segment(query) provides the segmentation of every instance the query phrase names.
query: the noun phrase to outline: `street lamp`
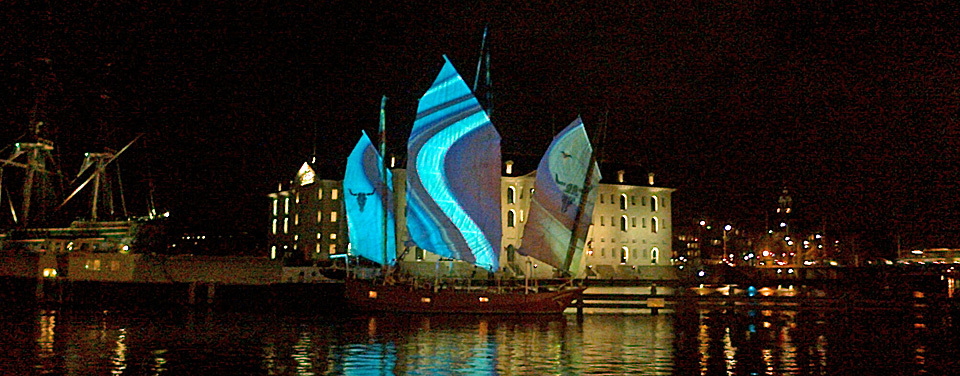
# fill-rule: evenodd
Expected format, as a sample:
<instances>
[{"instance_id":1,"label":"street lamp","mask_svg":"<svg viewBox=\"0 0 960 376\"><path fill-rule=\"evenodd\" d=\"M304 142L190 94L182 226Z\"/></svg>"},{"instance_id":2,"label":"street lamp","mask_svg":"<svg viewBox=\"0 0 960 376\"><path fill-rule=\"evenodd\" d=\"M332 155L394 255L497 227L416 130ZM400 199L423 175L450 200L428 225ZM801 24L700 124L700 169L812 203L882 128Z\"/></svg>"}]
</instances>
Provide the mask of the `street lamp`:
<instances>
[{"instance_id":1,"label":"street lamp","mask_svg":"<svg viewBox=\"0 0 960 376\"><path fill-rule=\"evenodd\" d=\"M727 248L727 241L728 237L727 235L728 231L732 230L732 225L728 224L723 227L723 253L724 257L728 257Z\"/></svg>"}]
</instances>

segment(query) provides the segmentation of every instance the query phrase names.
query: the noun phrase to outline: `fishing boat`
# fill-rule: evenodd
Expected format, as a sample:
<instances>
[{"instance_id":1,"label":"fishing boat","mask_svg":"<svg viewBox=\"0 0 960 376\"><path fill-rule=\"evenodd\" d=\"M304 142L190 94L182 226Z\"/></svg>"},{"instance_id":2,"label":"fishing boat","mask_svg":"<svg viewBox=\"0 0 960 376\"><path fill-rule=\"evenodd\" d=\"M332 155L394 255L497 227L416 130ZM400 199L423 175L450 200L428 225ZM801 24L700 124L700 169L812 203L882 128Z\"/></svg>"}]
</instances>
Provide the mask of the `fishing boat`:
<instances>
[{"instance_id":1,"label":"fishing boat","mask_svg":"<svg viewBox=\"0 0 960 376\"><path fill-rule=\"evenodd\" d=\"M395 278L385 271L396 263L400 238L442 258L462 261L486 270L493 276L500 267L501 234L500 201L500 136L474 94L445 56L445 63L433 84L421 98L416 119L408 139L405 190L405 228L396 228L393 214L396 209L391 173L384 166L382 157L365 133L349 157L344 178L344 189L349 195L345 202L352 254L384 266L384 273L376 280L348 278L346 282L346 300L355 310L365 311L440 313L554 314L561 312L583 293L584 287L568 284L550 287L506 287L493 283L494 279L453 283ZM531 230L565 234L566 238L553 241L563 248L564 256L550 261L551 265L568 268L582 246L587 228L575 226L581 216L588 219L591 206L583 205L584 181L595 183L600 174L585 167L591 160L587 141L587 160L571 163L561 160L551 165L558 178L550 183L556 185L561 178L580 183L560 189L576 197L558 196L557 201L577 206L577 211L562 206L562 212L575 212L573 220ZM580 154L585 150L574 138L565 136L554 139L563 145L550 148ZM578 119L566 134L579 135L583 125ZM381 151L385 149L383 115L381 110ZM554 239L547 234L539 234L533 242L546 244L545 238ZM584 179L589 172L596 176L594 180ZM570 167L576 167L572 172L559 170ZM545 160L554 157L549 150ZM574 245L572 252L568 246L572 240ZM566 232L556 226L566 226Z\"/></svg>"}]
</instances>

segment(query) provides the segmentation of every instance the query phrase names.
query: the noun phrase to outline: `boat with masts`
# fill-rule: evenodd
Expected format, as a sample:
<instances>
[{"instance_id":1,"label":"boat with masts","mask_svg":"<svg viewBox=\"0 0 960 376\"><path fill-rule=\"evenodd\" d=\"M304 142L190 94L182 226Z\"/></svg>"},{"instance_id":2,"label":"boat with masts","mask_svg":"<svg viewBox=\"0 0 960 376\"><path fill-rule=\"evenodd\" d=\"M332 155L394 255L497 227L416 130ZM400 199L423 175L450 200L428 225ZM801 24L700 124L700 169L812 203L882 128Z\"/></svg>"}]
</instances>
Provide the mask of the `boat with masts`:
<instances>
[{"instance_id":1,"label":"boat with masts","mask_svg":"<svg viewBox=\"0 0 960 376\"><path fill-rule=\"evenodd\" d=\"M500 267L501 236L500 185L500 136L482 107L449 60L444 57L445 63L433 84L422 97L408 142L405 187L405 229L396 227L394 194L391 174L367 135L363 135L348 159L343 188L349 194L345 202L352 254L382 265L384 271L378 279L346 278L346 299L352 308L362 311L437 313L559 314L583 293L584 287L570 284L531 288L527 285L514 287L502 286L494 275ZM570 277L571 267L578 269L599 175L582 123L578 118L555 138L542 161L543 179L538 176L535 191L544 193L529 219L538 223L527 230L529 242L519 249L563 271ZM439 280L421 281L398 277L396 263L399 244L397 231L406 231L403 237L416 246L446 259L462 261L486 270L491 279L450 283ZM381 152L383 148L383 114L381 110Z\"/></svg>"}]
</instances>

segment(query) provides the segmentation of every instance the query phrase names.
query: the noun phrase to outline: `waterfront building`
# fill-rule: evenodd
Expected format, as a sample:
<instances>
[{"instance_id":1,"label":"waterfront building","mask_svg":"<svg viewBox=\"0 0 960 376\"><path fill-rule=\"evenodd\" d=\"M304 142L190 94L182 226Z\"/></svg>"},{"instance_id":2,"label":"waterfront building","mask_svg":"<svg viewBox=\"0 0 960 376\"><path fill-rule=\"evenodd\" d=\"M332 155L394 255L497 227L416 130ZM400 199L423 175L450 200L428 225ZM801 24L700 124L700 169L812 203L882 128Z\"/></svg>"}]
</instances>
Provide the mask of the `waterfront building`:
<instances>
[{"instance_id":1,"label":"waterfront building","mask_svg":"<svg viewBox=\"0 0 960 376\"><path fill-rule=\"evenodd\" d=\"M342 180L322 179L318 176L316 163L314 158L311 162L304 162L298 170L294 179L287 184L279 184L277 191L269 193L269 217L267 241L269 259L282 259L286 265L304 265L330 262L330 257L347 252L346 222L344 218Z\"/></svg>"},{"instance_id":2,"label":"waterfront building","mask_svg":"<svg viewBox=\"0 0 960 376\"><path fill-rule=\"evenodd\" d=\"M603 177L598 188L598 196L591 219L581 265L586 266L574 276L607 279L673 279L672 208L672 188L656 186L654 174L609 164L601 168ZM349 248L347 228L343 214L342 180L319 179L310 163L304 163L290 186L269 194L270 200L268 251L271 258L285 258L287 262L326 263L331 255L341 254ZM503 278L554 278L560 275L558 270L516 252L521 245L536 176L535 163L518 159L504 161L501 180L501 221L502 237L498 275ZM482 269L460 261L444 258L415 246L406 230L406 169L391 167L394 199L397 259L402 272L422 277L449 276L464 278L487 278L487 273ZM316 216L321 220L304 222L304 218ZM390 165L401 165L391 158Z\"/></svg>"}]
</instances>

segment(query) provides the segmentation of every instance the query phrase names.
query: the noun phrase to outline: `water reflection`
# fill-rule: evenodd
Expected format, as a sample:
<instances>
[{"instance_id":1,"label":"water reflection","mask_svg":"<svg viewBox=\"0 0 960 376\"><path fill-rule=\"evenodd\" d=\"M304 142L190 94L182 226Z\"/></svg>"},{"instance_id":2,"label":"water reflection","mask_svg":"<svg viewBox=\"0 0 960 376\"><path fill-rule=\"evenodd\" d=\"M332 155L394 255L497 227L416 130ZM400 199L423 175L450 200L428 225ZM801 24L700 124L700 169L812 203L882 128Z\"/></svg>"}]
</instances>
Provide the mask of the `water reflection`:
<instances>
[{"instance_id":1,"label":"water reflection","mask_svg":"<svg viewBox=\"0 0 960 376\"><path fill-rule=\"evenodd\" d=\"M735 308L701 310L694 304L681 303L671 315L588 315L579 322L574 315L549 317L378 315L372 316L304 316L218 312L190 312L138 315L109 312L36 311L33 315L0 319L0 330L9 337L0 345L0 374L131 375L195 375L218 374L257 375L435 375L622 374L667 375L769 375L957 374L956 328L953 317L931 309L908 311L893 310L753 309Z\"/></svg>"}]
</instances>

